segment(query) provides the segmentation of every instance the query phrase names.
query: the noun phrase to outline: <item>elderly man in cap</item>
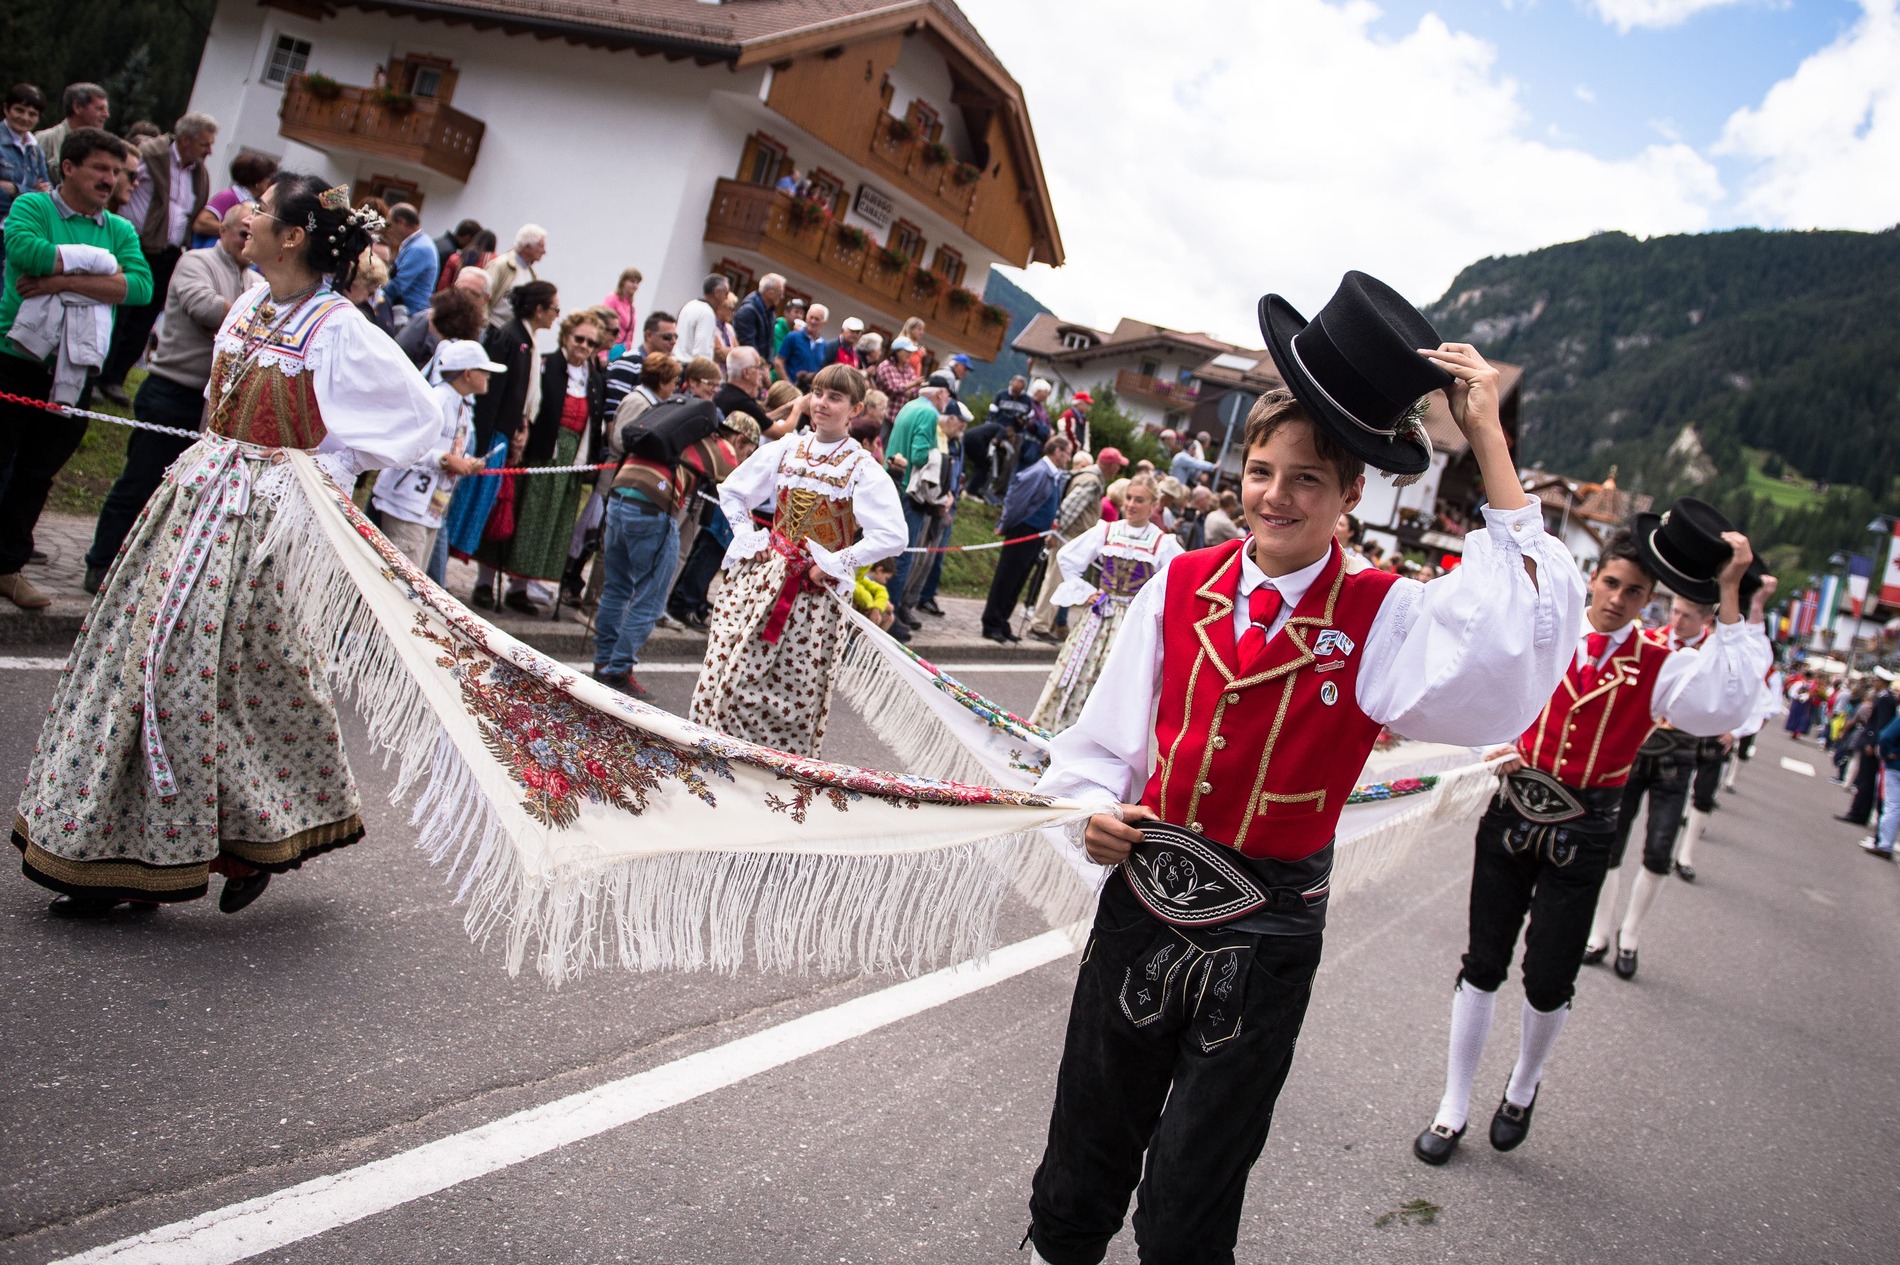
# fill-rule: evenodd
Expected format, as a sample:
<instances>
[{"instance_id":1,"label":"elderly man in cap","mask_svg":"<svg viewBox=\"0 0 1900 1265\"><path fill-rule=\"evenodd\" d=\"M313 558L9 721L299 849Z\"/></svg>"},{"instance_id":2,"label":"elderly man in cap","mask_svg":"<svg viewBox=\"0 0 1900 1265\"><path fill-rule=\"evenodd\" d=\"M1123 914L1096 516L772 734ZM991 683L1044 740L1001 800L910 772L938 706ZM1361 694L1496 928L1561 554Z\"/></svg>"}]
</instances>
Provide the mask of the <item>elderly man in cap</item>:
<instances>
[{"instance_id":1,"label":"elderly man in cap","mask_svg":"<svg viewBox=\"0 0 1900 1265\"><path fill-rule=\"evenodd\" d=\"M1055 564L1055 556L1064 545L1090 530L1100 521L1107 484L1115 480L1127 463L1125 457L1114 447L1105 447L1096 457L1095 462L1072 473L1057 512L1055 535L1046 542L1047 562L1029 633L1035 640L1058 645L1065 639L1057 630L1057 611L1053 596L1063 581L1060 570Z\"/></svg>"},{"instance_id":2,"label":"elderly man in cap","mask_svg":"<svg viewBox=\"0 0 1900 1265\"><path fill-rule=\"evenodd\" d=\"M840 327L840 337L834 345L832 361L865 371L866 366L860 361L857 344L865 332L864 322L859 317L851 316L844 319Z\"/></svg>"}]
</instances>

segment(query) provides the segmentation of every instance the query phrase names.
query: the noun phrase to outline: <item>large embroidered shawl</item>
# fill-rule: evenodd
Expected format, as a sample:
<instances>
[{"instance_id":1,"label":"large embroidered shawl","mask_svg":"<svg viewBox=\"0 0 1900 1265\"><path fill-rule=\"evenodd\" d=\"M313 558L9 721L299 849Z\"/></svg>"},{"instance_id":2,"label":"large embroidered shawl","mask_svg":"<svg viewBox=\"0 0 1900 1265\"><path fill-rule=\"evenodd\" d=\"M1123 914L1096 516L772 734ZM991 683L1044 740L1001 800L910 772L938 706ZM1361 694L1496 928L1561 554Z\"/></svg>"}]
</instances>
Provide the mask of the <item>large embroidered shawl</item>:
<instances>
[{"instance_id":1,"label":"large embroidered shawl","mask_svg":"<svg viewBox=\"0 0 1900 1265\"><path fill-rule=\"evenodd\" d=\"M332 660L339 696L354 697L375 741L399 763L396 796L411 796L420 844L456 878L472 936L503 940L511 973L529 963L554 982L610 963L636 969L760 968L815 971L916 970L985 953L1005 899L1015 892L1057 926L1075 926L1088 915L1104 871L1086 861L1075 838L1085 810L1028 791L1046 758L1047 736L924 663L853 614L845 677L869 713L933 717L937 730L896 750L909 765L971 780L878 772L783 753L722 735L603 687L477 619L396 551L304 453L287 455L295 479L264 545L302 578L297 613ZM1420 751L1343 817L1335 891L1371 876L1433 821L1468 815L1494 783L1462 748ZM1353 854L1348 831L1367 842Z\"/></svg>"}]
</instances>

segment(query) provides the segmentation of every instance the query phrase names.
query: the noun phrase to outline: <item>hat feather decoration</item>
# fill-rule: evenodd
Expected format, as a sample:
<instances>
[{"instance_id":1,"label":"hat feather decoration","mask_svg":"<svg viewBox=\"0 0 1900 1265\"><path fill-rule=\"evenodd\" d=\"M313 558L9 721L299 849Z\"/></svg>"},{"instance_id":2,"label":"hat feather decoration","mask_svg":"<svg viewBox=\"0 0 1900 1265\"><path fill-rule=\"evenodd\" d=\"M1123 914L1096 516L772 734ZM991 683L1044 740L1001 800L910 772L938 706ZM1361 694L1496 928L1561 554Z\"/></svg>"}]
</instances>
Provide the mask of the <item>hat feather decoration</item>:
<instances>
[{"instance_id":1,"label":"hat feather decoration","mask_svg":"<svg viewBox=\"0 0 1900 1265\"><path fill-rule=\"evenodd\" d=\"M1412 440L1424 448L1426 459L1425 469L1415 473L1389 475L1393 487L1403 489L1419 482L1430 468L1430 464L1434 451L1431 439L1424 425L1424 419L1429 409L1429 395L1418 399L1397 426L1396 433L1400 438Z\"/></svg>"}]
</instances>

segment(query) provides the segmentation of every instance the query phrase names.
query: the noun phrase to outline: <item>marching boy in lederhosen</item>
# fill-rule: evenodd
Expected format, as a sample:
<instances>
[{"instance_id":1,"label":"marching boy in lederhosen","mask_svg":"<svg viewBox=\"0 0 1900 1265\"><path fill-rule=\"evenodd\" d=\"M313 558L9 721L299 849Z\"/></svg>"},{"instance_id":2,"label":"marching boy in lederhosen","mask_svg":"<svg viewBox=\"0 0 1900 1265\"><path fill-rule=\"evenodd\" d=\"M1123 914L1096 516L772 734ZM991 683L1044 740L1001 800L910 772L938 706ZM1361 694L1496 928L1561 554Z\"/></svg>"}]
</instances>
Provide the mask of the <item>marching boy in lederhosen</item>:
<instances>
[{"instance_id":1,"label":"marching boy in lederhosen","mask_svg":"<svg viewBox=\"0 0 1900 1265\"><path fill-rule=\"evenodd\" d=\"M1499 375L1468 344L1442 344L1429 324L1388 286L1353 272L1311 325L1275 295L1261 301L1261 327L1288 390L1264 394L1247 418L1242 496L1249 536L1177 557L1140 592L1077 724L1057 737L1040 790L1103 805L1085 830L1089 858L1111 867L1076 985L1045 1155L1033 1181L1031 1234L1039 1260L1065 1265L1100 1262L1140 1181L1134 1227L1142 1261L1231 1262L1248 1172L1263 1148L1320 957L1334 826L1382 726L1419 739L1474 744L1503 740L1529 723L1565 670L1581 617L1582 577L1521 489L1499 420ZM1366 463L1404 477L1429 467L1422 403L1443 389L1491 496L1484 529L1467 536L1463 566L1426 586L1348 560L1332 540L1335 523L1359 502Z\"/></svg>"},{"instance_id":2,"label":"marching boy in lederhosen","mask_svg":"<svg viewBox=\"0 0 1900 1265\"><path fill-rule=\"evenodd\" d=\"M1570 641L1573 661L1544 708L1511 748L1491 754L1513 756L1501 791L1478 825L1470 900L1469 944L1454 992L1445 1090L1433 1122L1413 1142L1418 1158L1443 1165L1464 1133L1473 1078L1490 1028L1496 999L1526 917L1520 1053L1490 1127L1491 1146L1513 1150L1527 1134L1546 1061L1565 1023L1601 887L1615 843L1620 804L1640 748L1659 721L1691 734L1721 734L1739 725L1757 702L1760 681L1772 657L1762 626L1741 620L1740 584L1753 555L1747 540L1709 505L1684 497L1666 515L1640 514L1605 545L1591 581L1587 626ZM1681 593L1717 583L1718 623L1706 646L1673 650L1639 634L1635 618L1659 580ZM1662 842L1665 872L1674 827Z\"/></svg>"}]
</instances>

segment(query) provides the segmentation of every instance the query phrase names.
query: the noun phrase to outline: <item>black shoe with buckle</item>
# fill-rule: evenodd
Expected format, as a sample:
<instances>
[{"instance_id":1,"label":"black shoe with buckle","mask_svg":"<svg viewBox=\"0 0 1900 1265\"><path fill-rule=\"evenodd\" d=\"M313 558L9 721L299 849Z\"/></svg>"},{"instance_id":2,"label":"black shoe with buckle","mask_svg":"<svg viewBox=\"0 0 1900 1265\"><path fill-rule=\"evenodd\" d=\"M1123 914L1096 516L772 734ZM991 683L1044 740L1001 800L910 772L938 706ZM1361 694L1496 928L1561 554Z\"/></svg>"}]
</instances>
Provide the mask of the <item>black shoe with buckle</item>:
<instances>
[{"instance_id":1,"label":"black shoe with buckle","mask_svg":"<svg viewBox=\"0 0 1900 1265\"><path fill-rule=\"evenodd\" d=\"M1603 962L1607 954L1608 945L1601 946L1587 946L1581 960L1584 965L1595 965Z\"/></svg>"},{"instance_id":2,"label":"black shoe with buckle","mask_svg":"<svg viewBox=\"0 0 1900 1265\"><path fill-rule=\"evenodd\" d=\"M1464 1126L1454 1131L1443 1125L1435 1123L1415 1138L1413 1148L1415 1155L1424 1162L1436 1166L1445 1164L1457 1147L1466 1130Z\"/></svg>"},{"instance_id":3,"label":"black shoe with buckle","mask_svg":"<svg viewBox=\"0 0 1900 1265\"><path fill-rule=\"evenodd\" d=\"M263 894L272 876L268 871L260 871L248 877L227 877L219 897L218 907L224 914L236 914Z\"/></svg>"},{"instance_id":4,"label":"black shoe with buckle","mask_svg":"<svg viewBox=\"0 0 1900 1265\"><path fill-rule=\"evenodd\" d=\"M945 616L945 612L933 598L917 603L915 609L935 617L941 618Z\"/></svg>"},{"instance_id":5,"label":"black shoe with buckle","mask_svg":"<svg viewBox=\"0 0 1900 1265\"><path fill-rule=\"evenodd\" d=\"M1686 882L1694 883L1696 879L1696 873L1693 866L1677 862L1674 865L1675 873Z\"/></svg>"},{"instance_id":6,"label":"black shoe with buckle","mask_svg":"<svg viewBox=\"0 0 1900 1265\"><path fill-rule=\"evenodd\" d=\"M55 917L78 920L91 920L105 917L122 902L114 898L60 894L48 906L48 913Z\"/></svg>"},{"instance_id":7,"label":"black shoe with buckle","mask_svg":"<svg viewBox=\"0 0 1900 1265\"><path fill-rule=\"evenodd\" d=\"M1505 1152L1515 1149L1527 1138L1537 1095L1534 1091L1532 1103L1521 1107L1511 1104L1507 1097L1501 1101L1490 1126L1490 1141L1495 1150Z\"/></svg>"},{"instance_id":8,"label":"black shoe with buckle","mask_svg":"<svg viewBox=\"0 0 1900 1265\"><path fill-rule=\"evenodd\" d=\"M1621 945L1620 932L1617 938L1617 950L1613 970L1620 979L1628 980L1634 978L1638 968L1638 951L1633 949L1626 949Z\"/></svg>"}]
</instances>

